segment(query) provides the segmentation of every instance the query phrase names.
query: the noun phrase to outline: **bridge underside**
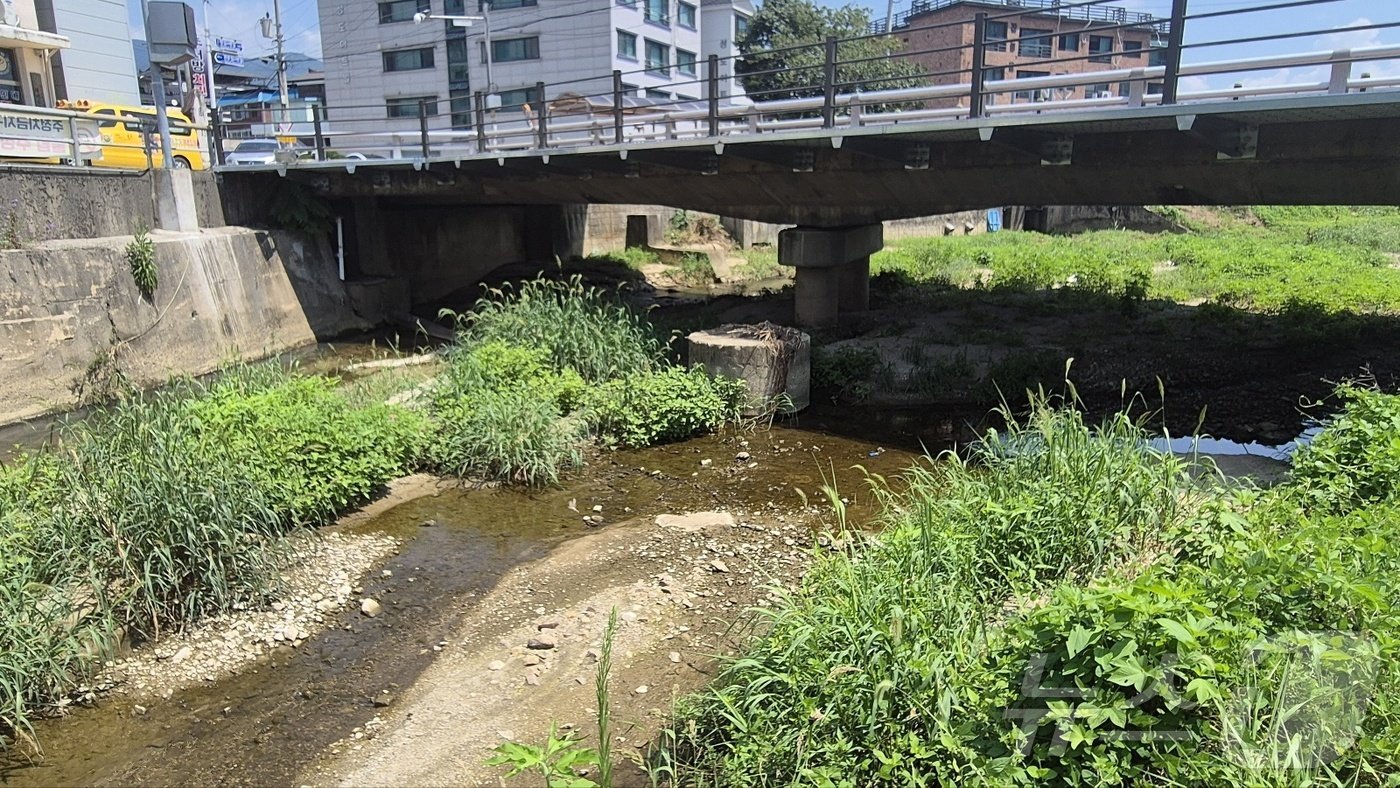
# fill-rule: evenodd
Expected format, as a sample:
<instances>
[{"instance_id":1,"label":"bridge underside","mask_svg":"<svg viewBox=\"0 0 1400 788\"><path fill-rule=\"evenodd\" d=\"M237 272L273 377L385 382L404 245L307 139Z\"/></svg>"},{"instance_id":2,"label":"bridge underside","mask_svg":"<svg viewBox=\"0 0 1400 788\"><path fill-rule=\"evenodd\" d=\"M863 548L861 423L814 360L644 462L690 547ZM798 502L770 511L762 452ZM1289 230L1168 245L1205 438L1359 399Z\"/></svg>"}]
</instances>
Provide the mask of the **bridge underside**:
<instances>
[{"instance_id":1,"label":"bridge underside","mask_svg":"<svg viewBox=\"0 0 1400 788\"><path fill-rule=\"evenodd\" d=\"M224 169L226 178L292 177L325 197L374 197L400 205L508 205L600 203L653 203L775 223L836 227L999 205L1108 204L1400 204L1400 94L1373 94L1006 117L991 120L903 124L840 132L802 132L751 140L711 139L481 155L466 153L459 159L320 162L286 168Z\"/></svg>"}]
</instances>

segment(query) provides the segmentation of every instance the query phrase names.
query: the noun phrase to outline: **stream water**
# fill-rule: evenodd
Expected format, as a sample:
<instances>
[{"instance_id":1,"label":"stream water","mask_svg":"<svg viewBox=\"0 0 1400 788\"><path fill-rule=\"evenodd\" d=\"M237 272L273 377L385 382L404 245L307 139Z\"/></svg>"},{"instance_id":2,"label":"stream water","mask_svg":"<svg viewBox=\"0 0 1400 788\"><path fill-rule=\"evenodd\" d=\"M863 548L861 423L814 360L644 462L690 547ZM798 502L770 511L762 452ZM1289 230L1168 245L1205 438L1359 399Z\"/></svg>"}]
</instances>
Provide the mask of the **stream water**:
<instances>
[{"instance_id":1,"label":"stream water","mask_svg":"<svg viewBox=\"0 0 1400 788\"><path fill-rule=\"evenodd\" d=\"M587 469L558 487L530 492L511 489L454 489L404 502L352 529L386 532L403 538L403 550L385 565L392 577L373 572L363 583L365 595L384 601L394 614L368 620L352 609L297 649L283 648L237 676L175 693L169 700L141 700L149 709L143 716L132 713L135 699L114 695L62 718L41 721L35 729L46 755L39 763L12 762L0 769L0 784L18 786L95 784L148 785L205 784L242 785L290 784L323 750L375 716L374 695L408 687L433 659L432 646L453 636L454 626L505 572L588 530L579 514L601 504L614 520L711 509L747 512L795 508L802 503L797 489L813 497L824 483L833 483L852 500L851 516L857 520L871 513L862 470L894 477L917 458L909 452L801 428L779 427L770 430L706 437L649 450L601 453ZM752 451L758 467L734 460L739 451ZM438 527L419 527L431 519Z\"/></svg>"}]
</instances>

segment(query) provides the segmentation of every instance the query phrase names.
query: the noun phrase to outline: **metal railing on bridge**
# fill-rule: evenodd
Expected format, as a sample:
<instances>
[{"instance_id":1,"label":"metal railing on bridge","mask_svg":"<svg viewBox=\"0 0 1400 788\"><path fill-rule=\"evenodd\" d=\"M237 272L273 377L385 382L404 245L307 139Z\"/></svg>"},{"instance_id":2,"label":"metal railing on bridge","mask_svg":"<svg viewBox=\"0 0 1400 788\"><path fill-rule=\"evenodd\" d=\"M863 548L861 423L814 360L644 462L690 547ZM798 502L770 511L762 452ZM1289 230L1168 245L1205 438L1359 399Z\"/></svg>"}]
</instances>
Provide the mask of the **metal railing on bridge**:
<instances>
[{"instance_id":1,"label":"metal railing on bridge","mask_svg":"<svg viewBox=\"0 0 1400 788\"><path fill-rule=\"evenodd\" d=\"M1358 72L1357 63L1400 60L1400 44L1297 52L1281 55L1192 60L1190 55L1231 47L1400 28L1400 20L1211 40L1186 39L1187 24L1205 19L1249 21L1249 16L1335 3L1343 0L1254 0L1248 6L1225 8L1192 0L1173 0L1169 18L1124 12L1110 0L976 0L970 43L926 45L949 37L934 34L969 24L961 20L922 25L913 17L889 35L882 32L683 63L649 63L634 71L613 71L511 92L522 97L502 106L479 90L469 97L313 107L307 124L303 108L266 110L268 127L307 129L308 136L275 142L276 151L239 149L268 145L268 140L240 141L228 138L216 121L209 127L207 154L220 165L278 167L343 165L353 167L383 159L428 162L499 156L520 151L564 152L606 145L627 148L674 140L740 141L793 133L816 133L915 123L969 122L1020 114L1091 113L1175 104L1385 91L1400 87L1400 77ZM81 139L91 120L112 125L115 119L31 108L15 108L30 115L65 117L63 131L48 133L54 158L88 164L88 152L112 145L102 134ZM1022 23L1018 36L1010 37L1008 20L1029 16L1076 21L1075 29L1030 30ZM645 73L669 78L665 98L639 95L627 80ZM35 133L0 123L0 147L31 145ZM872 75L867 64L877 60L902 63L893 74ZM918 8L938 9L954 0L918 0ZM751 89L730 96L732 85L747 80ZM1067 31L1073 35L1072 48L1058 41ZM203 128L184 123L196 137Z\"/></svg>"}]
</instances>

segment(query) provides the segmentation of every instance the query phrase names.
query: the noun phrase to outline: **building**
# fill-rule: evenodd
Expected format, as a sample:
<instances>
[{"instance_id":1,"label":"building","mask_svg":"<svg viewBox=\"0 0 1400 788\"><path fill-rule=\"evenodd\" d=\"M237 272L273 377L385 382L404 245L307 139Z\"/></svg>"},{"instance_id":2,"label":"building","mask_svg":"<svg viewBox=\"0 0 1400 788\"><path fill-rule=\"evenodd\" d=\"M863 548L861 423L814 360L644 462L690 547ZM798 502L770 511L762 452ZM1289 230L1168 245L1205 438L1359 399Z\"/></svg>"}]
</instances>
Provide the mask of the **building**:
<instances>
[{"instance_id":1,"label":"building","mask_svg":"<svg viewBox=\"0 0 1400 788\"><path fill-rule=\"evenodd\" d=\"M612 98L612 71L621 71L626 94L658 101L697 100L707 97L704 64L708 54L735 55L733 30L753 13L750 0L493 0L488 10L483 0L319 0L327 105L334 123L376 115L388 122L376 124L383 132L418 130L420 111L433 118L431 125L467 129L474 125L474 93L499 96L500 108L492 114L520 116L524 106L539 101L537 84L544 83L548 101L564 96ZM438 18L415 24L415 14L489 16L490 58L487 54L487 25L480 20L466 28ZM721 95L739 95L731 70Z\"/></svg>"},{"instance_id":2,"label":"building","mask_svg":"<svg viewBox=\"0 0 1400 788\"><path fill-rule=\"evenodd\" d=\"M1148 14L1115 7L1064 5L1058 0L915 0L909 11L896 16L893 34L903 43L903 58L916 62L931 84L968 83L972 66L975 17L980 13L987 13L984 79L988 81L1019 79L1159 65L1161 37L1166 22ZM1129 84L1103 82L1071 88L1025 91L989 96L989 103L1015 103L1128 95ZM967 106L968 99L929 102L931 107ZM1147 85L1147 93L1161 92L1161 83ZM883 19L873 26L884 30Z\"/></svg>"},{"instance_id":3,"label":"building","mask_svg":"<svg viewBox=\"0 0 1400 788\"><path fill-rule=\"evenodd\" d=\"M137 71L128 30L128 12L126 0L27 0L34 5L39 29L68 38L72 45L53 56L54 95L56 99L87 100L121 104L136 104L139 99Z\"/></svg>"},{"instance_id":4,"label":"building","mask_svg":"<svg viewBox=\"0 0 1400 788\"><path fill-rule=\"evenodd\" d=\"M53 75L53 62L56 55L70 46L69 38L40 29L33 0L0 0L0 101L0 105L53 106L55 87Z\"/></svg>"},{"instance_id":5,"label":"building","mask_svg":"<svg viewBox=\"0 0 1400 788\"><path fill-rule=\"evenodd\" d=\"M701 0L701 17L702 51L707 57L712 54L719 57L719 96L724 97L744 95L743 87L735 75L734 59L741 54L735 42L747 33L748 24L755 11L753 4L747 0Z\"/></svg>"}]
</instances>

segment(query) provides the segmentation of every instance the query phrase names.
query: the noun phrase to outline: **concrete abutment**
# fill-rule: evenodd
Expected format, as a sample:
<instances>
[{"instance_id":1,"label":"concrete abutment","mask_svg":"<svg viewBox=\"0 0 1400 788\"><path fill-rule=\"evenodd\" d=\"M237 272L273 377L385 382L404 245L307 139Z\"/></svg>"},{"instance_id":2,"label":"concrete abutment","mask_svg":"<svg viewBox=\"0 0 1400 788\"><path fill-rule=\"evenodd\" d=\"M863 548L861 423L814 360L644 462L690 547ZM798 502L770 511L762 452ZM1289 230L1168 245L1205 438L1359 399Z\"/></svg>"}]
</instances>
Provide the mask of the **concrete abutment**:
<instances>
[{"instance_id":1,"label":"concrete abutment","mask_svg":"<svg viewBox=\"0 0 1400 788\"><path fill-rule=\"evenodd\" d=\"M869 275L870 255L883 248L883 224L876 223L849 227L832 228L799 226L781 231L778 237L779 263L796 267L795 304L795 321L803 327L820 327L835 324L841 315L865 311L869 309Z\"/></svg>"}]
</instances>

